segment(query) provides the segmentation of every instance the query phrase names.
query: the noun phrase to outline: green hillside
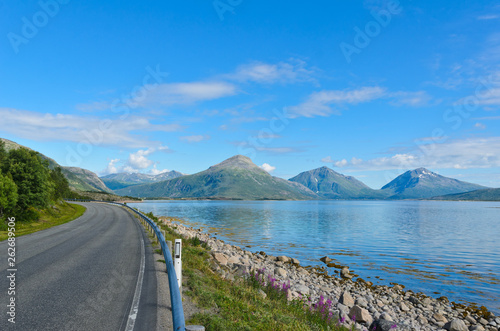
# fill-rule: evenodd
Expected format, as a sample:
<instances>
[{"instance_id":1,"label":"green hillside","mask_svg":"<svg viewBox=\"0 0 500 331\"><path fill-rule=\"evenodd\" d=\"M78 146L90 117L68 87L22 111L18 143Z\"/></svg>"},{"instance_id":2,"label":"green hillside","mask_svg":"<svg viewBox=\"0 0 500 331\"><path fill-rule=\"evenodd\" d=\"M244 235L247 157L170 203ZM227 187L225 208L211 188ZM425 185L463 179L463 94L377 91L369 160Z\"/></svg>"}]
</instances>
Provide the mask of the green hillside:
<instances>
[{"instance_id":1,"label":"green hillside","mask_svg":"<svg viewBox=\"0 0 500 331\"><path fill-rule=\"evenodd\" d=\"M439 200L462 201L500 201L500 188L493 188L489 189L485 189L472 191L470 192L453 194L435 197L432 198L432 200Z\"/></svg>"},{"instance_id":2,"label":"green hillside","mask_svg":"<svg viewBox=\"0 0 500 331\"><path fill-rule=\"evenodd\" d=\"M317 195L302 185L274 177L254 164L250 159L244 156L239 155L233 157L206 170L193 175L188 175L162 182L128 187L116 191L117 194L137 197L192 198L231 199L255 200L268 199L279 200L283 199L290 200L297 200L317 198Z\"/></svg>"},{"instance_id":3,"label":"green hillside","mask_svg":"<svg viewBox=\"0 0 500 331\"><path fill-rule=\"evenodd\" d=\"M80 191L93 191L110 193L112 192L102 181L96 174L88 170L76 167L61 167L61 170L67 179L71 188ZM6 151L15 150L21 148L25 148L31 151L33 151L29 148L18 144L9 140L0 137L0 140L4 142ZM46 160L50 169L54 169L60 165L55 160L40 153L38 153L42 159Z\"/></svg>"},{"instance_id":4,"label":"green hillside","mask_svg":"<svg viewBox=\"0 0 500 331\"><path fill-rule=\"evenodd\" d=\"M305 172L303 172L289 180L301 184L325 199L366 199L383 198L385 193L370 188L360 181L351 176L346 176L326 167L323 167Z\"/></svg>"}]
</instances>

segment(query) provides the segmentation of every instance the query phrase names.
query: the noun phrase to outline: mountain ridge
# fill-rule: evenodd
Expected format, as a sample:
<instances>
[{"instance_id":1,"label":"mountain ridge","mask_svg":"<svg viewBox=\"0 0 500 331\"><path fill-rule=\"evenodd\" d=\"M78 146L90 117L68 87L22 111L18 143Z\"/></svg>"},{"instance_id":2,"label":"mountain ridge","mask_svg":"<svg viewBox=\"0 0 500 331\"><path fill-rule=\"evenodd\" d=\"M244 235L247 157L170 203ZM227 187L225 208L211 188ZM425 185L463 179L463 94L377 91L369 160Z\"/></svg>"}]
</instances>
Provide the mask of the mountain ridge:
<instances>
[{"instance_id":1,"label":"mountain ridge","mask_svg":"<svg viewBox=\"0 0 500 331\"><path fill-rule=\"evenodd\" d=\"M362 182L351 176L347 176L339 173L325 166L322 167L303 172L289 179L291 181L299 183L305 186L320 196L327 199L371 199L382 198L383 194L376 190L372 189Z\"/></svg>"},{"instance_id":2,"label":"mountain ridge","mask_svg":"<svg viewBox=\"0 0 500 331\"><path fill-rule=\"evenodd\" d=\"M256 165L247 156L236 155L193 175L188 175L156 183L133 186L115 191L115 193L138 197L190 198L207 199L270 200L300 200L318 198L316 194L300 184L290 182L280 178L274 177Z\"/></svg>"},{"instance_id":3,"label":"mountain ridge","mask_svg":"<svg viewBox=\"0 0 500 331\"><path fill-rule=\"evenodd\" d=\"M172 171L164 172L156 175L139 173L126 173L126 172L110 174L99 177L111 190L115 190L128 187L130 186L144 184L158 182L179 177L186 175L173 169Z\"/></svg>"},{"instance_id":4,"label":"mountain ridge","mask_svg":"<svg viewBox=\"0 0 500 331\"><path fill-rule=\"evenodd\" d=\"M440 175L425 168L419 168L407 171L400 175L380 189L386 194L389 199L425 199L450 194L461 193L488 188L483 186L458 180Z\"/></svg>"}]
</instances>

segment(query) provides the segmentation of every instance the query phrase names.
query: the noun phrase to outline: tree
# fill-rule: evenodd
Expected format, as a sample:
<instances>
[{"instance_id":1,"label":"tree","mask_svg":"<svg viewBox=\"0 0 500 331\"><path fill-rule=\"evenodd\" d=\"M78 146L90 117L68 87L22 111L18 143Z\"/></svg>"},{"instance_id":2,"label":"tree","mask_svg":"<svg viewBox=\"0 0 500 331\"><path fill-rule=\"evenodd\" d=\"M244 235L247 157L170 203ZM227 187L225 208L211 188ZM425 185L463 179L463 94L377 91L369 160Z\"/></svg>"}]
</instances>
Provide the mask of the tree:
<instances>
[{"instance_id":1,"label":"tree","mask_svg":"<svg viewBox=\"0 0 500 331\"><path fill-rule=\"evenodd\" d=\"M13 212L15 206L16 206L18 199L17 187L14 181L8 176L4 175L0 172L0 220L2 220L5 215L9 216L8 214Z\"/></svg>"},{"instance_id":2,"label":"tree","mask_svg":"<svg viewBox=\"0 0 500 331\"><path fill-rule=\"evenodd\" d=\"M6 158L7 156L7 152L5 147L5 143L4 141L0 139L0 169L3 162Z\"/></svg>"},{"instance_id":3,"label":"tree","mask_svg":"<svg viewBox=\"0 0 500 331\"><path fill-rule=\"evenodd\" d=\"M10 174L17 187L18 199L16 209L16 213L22 217L24 221L34 220L37 216L34 208L44 208L48 206L53 195L54 185L50 177L50 171L48 167L47 161L43 161L40 156L36 152L23 148L19 148L8 153L8 157L3 161L2 168L3 173Z\"/></svg>"},{"instance_id":4,"label":"tree","mask_svg":"<svg viewBox=\"0 0 500 331\"><path fill-rule=\"evenodd\" d=\"M58 166L52 170L51 173L51 179L54 183L53 200L56 201L62 198L66 198L70 196L71 192L67 178L64 175L62 171L61 167Z\"/></svg>"}]
</instances>

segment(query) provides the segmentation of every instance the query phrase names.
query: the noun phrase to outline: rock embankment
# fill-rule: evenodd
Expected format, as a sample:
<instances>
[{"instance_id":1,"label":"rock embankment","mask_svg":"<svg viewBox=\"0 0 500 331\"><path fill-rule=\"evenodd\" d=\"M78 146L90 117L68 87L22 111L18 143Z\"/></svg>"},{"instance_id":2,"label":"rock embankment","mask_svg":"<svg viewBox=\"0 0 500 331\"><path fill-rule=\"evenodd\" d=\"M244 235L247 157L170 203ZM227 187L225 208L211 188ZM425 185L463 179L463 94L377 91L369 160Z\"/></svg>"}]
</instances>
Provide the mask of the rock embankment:
<instances>
[{"instance_id":1,"label":"rock embankment","mask_svg":"<svg viewBox=\"0 0 500 331\"><path fill-rule=\"evenodd\" d=\"M263 269L266 275L271 275L281 283L291 282L287 295L289 300L307 297L315 304L322 296L332 301L332 311L347 326L354 325L357 330L369 331L406 330L438 330L461 331L500 331L500 318L485 310L475 310L465 307L459 307L448 302L446 298L435 299L409 290L405 291L403 285L385 286L374 286L361 280L353 281L348 269L344 268L338 277L328 275L323 268L302 267L298 260L285 256L271 256L261 252L254 253L226 243L205 233L200 229L195 229L179 224L172 224L167 217L161 219L168 225L177 227L176 231L188 238L197 237L208 244L211 249L213 269L219 272L224 279L233 280L238 277L243 277L252 271Z\"/></svg>"}]
</instances>

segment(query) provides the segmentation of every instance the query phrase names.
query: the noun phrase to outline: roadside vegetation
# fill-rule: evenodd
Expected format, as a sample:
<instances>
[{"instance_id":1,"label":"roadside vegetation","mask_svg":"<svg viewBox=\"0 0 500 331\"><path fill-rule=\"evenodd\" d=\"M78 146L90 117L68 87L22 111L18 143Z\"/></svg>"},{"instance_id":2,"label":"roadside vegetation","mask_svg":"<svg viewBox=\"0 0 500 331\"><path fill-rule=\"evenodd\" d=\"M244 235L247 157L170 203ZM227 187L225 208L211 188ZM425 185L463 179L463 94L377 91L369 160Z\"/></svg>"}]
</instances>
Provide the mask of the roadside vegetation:
<instances>
[{"instance_id":1,"label":"roadside vegetation","mask_svg":"<svg viewBox=\"0 0 500 331\"><path fill-rule=\"evenodd\" d=\"M323 300L315 304L310 304L305 296L302 300L287 301L286 293L289 285L277 283L275 279L263 276L263 270L258 270L244 277L238 278L233 281L225 280L214 270L209 248L207 244L196 237L187 239L175 232L175 227L171 228L159 223L157 224L165 231L167 240L183 239L183 286L187 289L184 293L189 295L191 299L203 312L195 314L186 324L191 325L202 325L208 330L350 330L341 326L337 318L329 312L331 302ZM156 221L158 220L151 212L146 215Z\"/></svg>"},{"instance_id":2,"label":"roadside vegetation","mask_svg":"<svg viewBox=\"0 0 500 331\"><path fill-rule=\"evenodd\" d=\"M47 161L42 159L37 152L24 148L13 149L6 151L4 141L0 141L0 240L5 239L8 218L14 217L16 221L16 236L33 232L70 221L81 215L84 210L81 206L70 205L63 201L63 198L79 198L80 196L69 188L69 184L60 167L50 169Z\"/></svg>"},{"instance_id":3,"label":"roadside vegetation","mask_svg":"<svg viewBox=\"0 0 500 331\"><path fill-rule=\"evenodd\" d=\"M65 203L60 203L51 208L40 211L38 220L29 222L16 222L16 237L32 233L69 222L81 216L85 212L86 208L80 205ZM0 242L8 238L8 232L6 228L5 230L0 230Z\"/></svg>"}]
</instances>

